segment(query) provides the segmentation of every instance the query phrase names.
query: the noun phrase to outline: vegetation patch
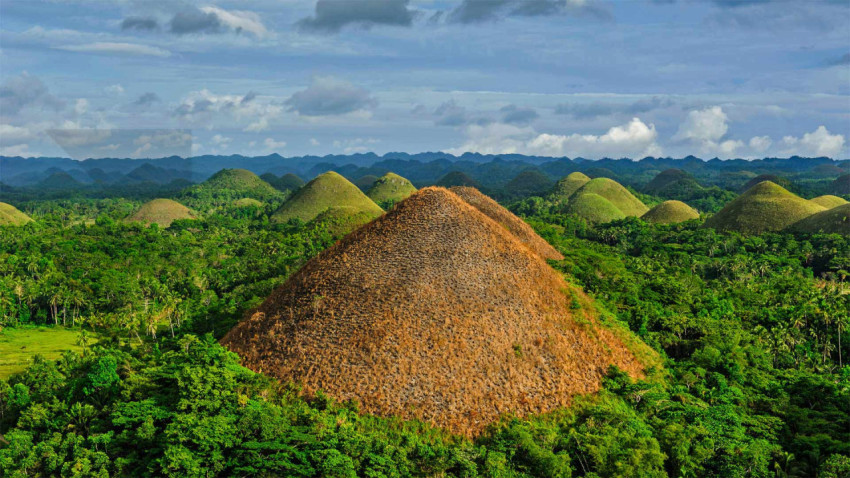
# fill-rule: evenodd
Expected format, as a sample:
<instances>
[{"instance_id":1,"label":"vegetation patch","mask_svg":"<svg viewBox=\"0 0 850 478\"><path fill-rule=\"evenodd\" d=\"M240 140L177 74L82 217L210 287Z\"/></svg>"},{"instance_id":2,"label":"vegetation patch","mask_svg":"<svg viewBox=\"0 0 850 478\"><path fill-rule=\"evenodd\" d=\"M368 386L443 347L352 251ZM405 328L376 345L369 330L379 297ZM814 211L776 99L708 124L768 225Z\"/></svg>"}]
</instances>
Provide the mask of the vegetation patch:
<instances>
[{"instance_id":1,"label":"vegetation patch","mask_svg":"<svg viewBox=\"0 0 850 478\"><path fill-rule=\"evenodd\" d=\"M0 329L0 379L6 379L11 375L22 371L32 364L35 357L39 356L48 360L56 360L68 351L80 352L87 346L93 345L97 339L89 332L59 327L10 327Z\"/></svg>"}]
</instances>

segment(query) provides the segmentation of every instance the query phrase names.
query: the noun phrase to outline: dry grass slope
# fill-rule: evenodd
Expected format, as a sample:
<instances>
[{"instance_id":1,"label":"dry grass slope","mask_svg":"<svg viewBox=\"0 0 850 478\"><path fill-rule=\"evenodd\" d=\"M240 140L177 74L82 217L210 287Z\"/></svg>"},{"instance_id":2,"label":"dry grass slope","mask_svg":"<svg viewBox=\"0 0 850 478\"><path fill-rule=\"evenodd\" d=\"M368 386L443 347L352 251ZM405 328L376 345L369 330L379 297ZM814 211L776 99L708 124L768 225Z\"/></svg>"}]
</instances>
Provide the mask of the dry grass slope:
<instances>
[{"instance_id":1,"label":"dry grass slope","mask_svg":"<svg viewBox=\"0 0 850 478\"><path fill-rule=\"evenodd\" d=\"M580 172L574 172L558 181L549 197L550 200L557 203L566 203L575 192L591 180L591 178Z\"/></svg>"},{"instance_id":2,"label":"dry grass slope","mask_svg":"<svg viewBox=\"0 0 850 478\"><path fill-rule=\"evenodd\" d=\"M412 194L417 190L410 181L396 174L390 172L375 181L366 193L368 197L378 204L386 202L398 202L406 198Z\"/></svg>"},{"instance_id":3,"label":"dry grass slope","mask_svg":"<svg viewBox=\"0 0 850 478\"><path fill-rule=\"evenodd\" d=\"M579 216L592 223L605 223L625 218L625 214L607 199L597 194L588 192L581 192L573 196L567 205L566 212Z\"/></svg>"},{"instance_id":4,"label":"dry grass slope","mask_svg":"<svg viewBox=\"0 0 850 478\"><path fill-rule=\"evenodd\" d=\"M512 233L529 248L544 259L561 260L565 257L561 254L535 232L529 225L491 198L483 194L475 188L459 186L449 190L477 209Z\"/></svg>"},{"instance_id":5,"label":"dry grass slope","mask_svg":"<svg viewBox=\"0 0 850 478\"><path fill-rule=\"evenodd\" d=\"M824 195L809 200L827 209L831 209L848 203L849 202L837 196L831 195Z\"/></svg>"},{"instance_id":6,"label":"dry grass slope","mask_svg":"<svg viewBox=\"0 0 850 478\"><path fill-rule=\"evenodd\" d=\"M624 187L614 180L607 178L596 178L591 180L577 190L574 196L584 193L591 193L596 194L606 199L618 209L626 216L631 216L640 217L646 213L648 209L642 202Z\"/></svg>"},{"instance_id":7,"label":"dry grass slope","mask_svg":"<svg viewBox=\"0 0 850 478\"><path fill-rule=\"evenodd\" d=\"M321 390L340 400L357 399L363 412L424 420L457 433L474 435L505 412L523 415L546 412L569 404L573 395L596 392L609 365L614 364L638 378L646 366L626 344L634 345L617 330L601 326L588 304L571 309L571 298L581 296L556 272L503 227L447 189L429 187L421 190L381 217L349 235L307 263L221 340L224 345L242 356L244 364L253 370L301 384L306 395Z\"/></svg>"},{"instance_id":8,"label":"dry grass slope","mask_svg":"<svg viewBox=\"0 0 850 478\"><path fill-rule=\"evenodd\" d=\"M6 203L0 202L0 226L20 226L32 221L30 217L13 206Z\"/></svg>"},{"instance_id":9,"label":"dry grass slope","mask_svg":"<svg viewBox=\"0 0 850 478\"><path fill-rule=\"evenodd\" d=\"M719 230L734 231L750 234L758 234L769 231L779 231L804 218L825 210L822 206L802 198L788 191L782 187L770 181L764 181L757 184L732 201L711 217L706 220L705 226Z\"/></svg>"},{"instance_id":10,"label":"dry grass slope","mask_svg":"<svg viewBox=\"0 0 850 478\"><path fill-rule=\"evenodd\" d=\"M142 205L138 211L127 218L127 222L142 222L147 224L156 223L164 227L168 227L174 220L183 219L194 219L195 215L185 206L171 199L155 199Z\"/></svg>"},{"instance_id":11,"label":"dry grass slope","mask_svg":"<svg viewBox=\"0 0 850 478\"><path fill-rule=\"evenodd\" d=\"M791 225L788 229L793 232L816 233L839 234L850 237L850 202L845 204L820 212L805 218Z\"/></svg>"},{"instance_id":12,"label":"dry grass slope","mask_svg":"<svg viewBox=\"0 0 850 478\"><path fill-rule=\"evenodd\" d=\"M699 218L699 213L694 209L683 202L675 200L667 200L655 206L642 216L645 221L654 223L665 224L678 223Z\"/></svg>"},{"instance_id":13,"label":"dry grass slope","mask_svg":"<svg viewBox=\"0 0 850 478\"><path fill-rule=\"evenodd\" d=\"M318 176L301 188L272 215L272 220L278 222L286 222L293 218L297 218L305 222L311 221L328 208L346 206L376 217L382 214L383 210L363 193L359 188L337 173L330 171Z\"/></svg>"}]
</instances>

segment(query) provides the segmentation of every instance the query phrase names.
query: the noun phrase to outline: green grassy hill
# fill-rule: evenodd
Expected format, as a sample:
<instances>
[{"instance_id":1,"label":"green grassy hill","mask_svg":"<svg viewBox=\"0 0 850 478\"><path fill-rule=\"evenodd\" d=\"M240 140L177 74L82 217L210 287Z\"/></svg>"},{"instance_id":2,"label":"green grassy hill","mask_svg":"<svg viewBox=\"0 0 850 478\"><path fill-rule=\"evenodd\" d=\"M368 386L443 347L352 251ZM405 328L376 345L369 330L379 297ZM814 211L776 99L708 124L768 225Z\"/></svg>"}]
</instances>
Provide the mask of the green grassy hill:
<instances>
[{"instance_id":1,"label":"green grassy hill","mask_svg":"<svg viewBox=\"0 0 850 478\"><path fill-rule=\"evenodd\" d=\"M646 221L654 223L664 224L677 223L699 218L699 213L694 209L683 202L675 200L668 200L657 205L651 209L641 217Z\"/></svg>"},{"instance_id":2,"label":"green grassy hill","mask_svg":"<svg viewBox=\"0 0 850 478\"><path fill-rule=\"evenodd\" d=\"M375 181L373 185L366 193L369 198L379 205L398 202L406 198L417 191L417 190L410 181L396 174L390 172Z\"/></svg>"},{"instance_id":3,"label":"green grassy hill","mask_svg":"<svg viewBox=\"0 0 850 478\"><path fill-rule=\"evenodd\" d=\"M850 202L815 214L805 218L789 226L788 230L793 232L812 233L820 233L839 234L850 237Z\"/></svg>"},{"instance_id":4,"label":"green grassy hill","mask_svg":"<svg viewBox=\"0 0 850 478\"><path fill-rule=\"evenodd\" d=\"M790 189L791 185L791 181L789 179L772 174L763 174L752 178L739 188L739 192L744 192L750 189L754 186L765 181L769 181L786 189Z\"/></svg>"},{"instance_id":5,"label":"green grassy hill","mask_svg":"<svg viewBox=\"0 0 850 478\"><path fill-rule=\"evenodd\" d=\"M339 206L329 208L324 211L314 218L310 223L316 225L321 225L326 228L331 234L338 237L343 236L353 231L359 227L372 221L376 217L371 212L349 206Z\"/></svg>"},{"instance_id":6,"label":"green grassy hill","mask_svg":"<svg viewBox=\"0 0 850 478\"><path fill-rule=\"evenodd\" d=\"M809 200L827 209L831 209L848 203L849 202L837 196L831 195L824 195Z\"/></svg>"},{"instance_id":7,"label":"green grassy hill","mask_svg":"<svg viewBox=\"0 0 850 478\"><path fill-rule=\"evenodd\" d=\"M717 213L706 220L705 226L719 230L734 231L751 234L757 234L768 231L779 231L794 223L826 209L819 205L795 195L784 188L770 181L764 181L754 186L732 201Z\"/></svg>"},{"instance_id":8,"label":"green grassy hill","mask_svg":"<svg viewBox=\"0 0 850 478\"><path fill-rule=\"evenodd\" d=\"M550 200L557 203L564 203L580 188L589 182L591 178L580 172L573 172L557 182L549 196Z\"/></svg>"},{"instance_id":9,"label":"green grassy hill","mask_svg":"<svg viewBox=\"0 0 850 478\"><path fill-rule=\"evenodd\" d=\"M30 217L13 206L6 203L0 202L0 226L8 225L11 226L20 226L32 221Z\"/></svg>"},{"instance_id":10,"label":"green grassy hill","mask_svg":"<svg viewBox=\"0 0 850 478\"><path fill-rule=\"evenodd\" d=\"M256 207L261 208L263 205L263 203L255 199L251 198L242 198L234 201L234 206L241 208L250 207Z\"/></svg>"},{"instance_id":11,"label":"green grassy hill","mask_svg":"<svg viewBox=\"0 0 850 478\"><path fill-rule=\"evenodd\" d=\"M383 210L368 197L356 186L336 172L330 171L316 177L300 189L273 214L271 219L276 222L286 222L292 219L299 219L305 222L311 221L328 208L346 206L370 215L374 218L382 214Z\"/></svg>"},{"instance_id":12,"label":"green grassy hill","mask_svg":"<svg viewBox=\"0 0 850 478\"><path fill-rule=\"evenodd\" d=\"M173 200L160 198L148 202L142 205L139 210L126 219L129 222L142 222L148 224L155 223L167 228L174 220L183 219L193 219L196 217L189 208Z\"/></svg>"},{"instance_id":13,"label":"green grassy hill","mask_svg":"<svg viewBox=\"0 0 850 478\"><path fill-rule=\"evenodd\" d=\"M585 193L589 193L596 194L606 199L626 216L635 216L639 217L646 213L649 209L643 203L624 187L612 179L606 178L595 178L586 183L586 184L576 191L575 196ZM571 197L570 202L574 201Z\"/></svg>"},{"instance_id":14,"label":"green grassy hill","mask_svg":"<svg viewBox=\"0 0 850 478\"><path fill-rule=\"evenodd\" d=\"M262 202L267 202L284 198L283 193L252 172L244 169L223 169L212 176L201 184L190 186L179 195L180 199L190 206L199 210L230 205L235 201L244 198L252 198Z\"/></svg>"},{"instance_id":15,"label":"green grassy hill","mask_svg":"<svg viewBox=\"0 0 850 478\"><path fill-rule=\"evenodd\" d=\"M572 197L567 205L566 212L577 215L593 223L605 223L626 217L626 215L612 203L607 199L598 194L587 192L581 192L576 194Z\"/></svg>"}]
</instances>

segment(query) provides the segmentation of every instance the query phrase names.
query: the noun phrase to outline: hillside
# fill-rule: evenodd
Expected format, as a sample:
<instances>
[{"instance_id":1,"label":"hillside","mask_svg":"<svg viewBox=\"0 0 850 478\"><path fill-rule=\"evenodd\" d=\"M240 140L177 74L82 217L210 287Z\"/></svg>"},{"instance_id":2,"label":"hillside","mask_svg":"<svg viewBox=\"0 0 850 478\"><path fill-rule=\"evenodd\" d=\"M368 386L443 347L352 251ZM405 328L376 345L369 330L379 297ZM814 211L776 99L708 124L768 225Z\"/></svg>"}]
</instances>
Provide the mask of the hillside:
<instances>
[{"instance_id":1,"label":"hillside","mask_svg":"<svg viewBox=\"0 0 850 478\"><path fill-rule=\"evenodd\" d=\"M350 206L335 206L327 209L314 218L309 224L324 227L335 237L341 237L353 231L359 227L373 220L375 217L372 213Z\"/></svg>"},{"instance_id":2,"label":"hillside","mask_svg":"<svg viewBox=\"0 0 850 478\"><path fill-rule=\"evenodd\" d=\"M278 177L271 173L263 173L259 178L266 182L279 191L283 192L290 191L294 191L302 187L305 183L300 177L292 173L288 173L280 177Z\"/></svg>"},{"instance_id":3,"label":"hillside","mask_svg":"<svg viewBox=\"0 0 850 478\"><path fill-rule=\"evenodd\" d=\"M363 193L360 189L336 172L330 171L316 177L299 190L290 198L272 215L271 219L276 222L286 222L292 219L298 219L305 222L309 222L328 208L345 206L370 215L374 218L382 214L383 210Z\"/></svg>"},{"instance_id":4,"label":"hillside","mask_svg":"<svg viewBox=\"0 0 850 478\"><path fill-rule=\"evenodd\" d=\"M802 219L825 209L819 205L799 197L780 186L770 181L764 181L751 188L732 201L714 215L706 220L705 227L726 231L734 231L751 234L757 234L769 231L779 231Z\"/></svg>"},{"instance_id":5,"label":"hillside","mask_svg":"<svg viewBox=\"0 0 850 478\"><path fill-rule=\"evenodd\" d=\"M142 205L140 209L126 219L127 222L142 222L148 224L155 223L167 228L174 220L183 219L192 219L196 218L189 208L171 199L154 199Z\"/></svg>"},{"instance_id":6,"label":"hillside","mask_svg":"<svg viewBox=\"0 0 850 478\"><path fill-rule=\"evenodd\" d=\"M744 192L756 185L763 182L768 181L780 186L786 189L790 189L791 185L791 181L787 178L772 174L761 174L750 179L739 188L739 192Z\"/></svg>"},{"instance_id":7,"label":"hillside","mask_svg":"<svg viewBox=\"0 0 850 478\"><path fill-rule=\"evenodd\" d=\"M850 174L844 174L833 181L831 185L831 193L838 195L850 195Z\"/></svg>"},{"instance_id":8,"label":"hillside","mask_svg":"<svg viewBox=\"0 0 850 478\"><path fill-rule=\"evenodd\" d=\"M679 181L693 181L694 179L692 175L679 169L668 169L661 172L657 175L648 183L644 186L643 191L649 194L659 195L659 192Z\"/></svg>"},{"instance_id":9,"label":"hillside","mask_svg":"<svg viewBox=\"0 0 850 478\"><path fill-rule=\"evenodd\" d=\"M504 190L509 194L525 196L530 195L541 195L550 190L553 185L553 181L543 173L536 169L530 169L520 173L504 186Z\"/></svg>"},{"instance_id":10,"label":"hillside","mask_svg":"<svg viewBox=\"0 0 850 478\"><path fill-rule=\"evenodd\" d=\"M263 202L272 201L283 197L281 192L252 172L244 169L222 169L202 183L188 188L181 193L179 198L187 204L200 210L204 210L211 207L228 206L238 199L251 198Z\"/></svg>"},{"instance_id":11,"label":"hillside","mask_svg":"<svg viewBox=\"0 0 850 478\"><path fill-rule=\"evenodd\" d=\"M850 237L850 202L809 216L789 226L788 230L793 232L839 234Z\"/></svg>"},{"instance_id":12,"label":"hillside","mask_svg":"<svg viewBox=\"0 0 850 478\"><path fill-rule=\"evenodd\" d=\"M597 194L588 192L583 192L573 195L567 205L565 212L579 216L592 223L606 223L627 217L623 212L607 199Z\"/></svg>"},{"instance_id":13,"label":"hillside","mask_svg":"<svg viewBox=\"0 0 850 478\"><path fill-rule=\"evenodd\" d=\"M465 173L458 171L454 171L446 174L436 182L436 186L444 187L465 186L480 188L480 184Z\"/></svg>"},{"instance_id":14,"label":"hillside","mask_svg":"<svg viewBox=\"0 0 850 478\"><path fill-rule=\"evenodd\" d=\"M353 181L352 182L359 188L364 192L369 190L375 183L379 178L374 175L369 174L360 177Z\"/></svg>"},{"instance_id":15,"label":"hillside","mask_svg":"<svg viewBox=\"0 0 850 478\"><path fill-rule=\"evenodd\" d=\"M368 197L378 204L391 203L396 203L406 198L412 194L417 190L410 181L396 174L390 172L373 182L373 184L366 193Z\"/></svg>"},{"instance_id":16,"label":"hillside","mask_svg":"<svg viewBox=\"0 0 850 478\"><path fill-rule=\"evenodd\" d=\"M0 202L0 226L20 226L32 221L30 217L13 206L4 202Z\"/></svg>"},{"instance_id":17,"label":"hillside","mask_svg":"<svg viewBox=\"0 0 850 478\"><path fill-rule=\"evenodd\" d=\"M556 203L566 203L572 195L580 188L590 181L591 181L591 178L580 172L573 172L568 175L557 182L549 196L550 200Z\"/></svg>"},{"instance_id":18,"label":"hillside","mask_svg":"<svg viewBox=\"0 0 850 478\"><path fill-rule=\"evenodd\" d=\"M809 200L827 209L831 209L842 205L848 202L842 198L832 195L823 195Z\"/></svg>"},{"instance_id":19,"label":"hillside","mask_svg":"<svg viewBox=\"0 0 850 478\"><path fill-rule=\"evenodd\" d=\"M420 419L462 434L475 435L506 411L524 415L550 411L568 404L574 395L596 392L609 365L614 364L636 377L642 375L643 365L623 342L640 347L626 332L611 330L597 322L592 303L503 227L444 188L425 188L396 206L392 211L349 235L306 264L220 342L241 356L246 367L301 385L305 395L321 390L338 400L358 400L362 412Z\"/></svg>"},{"instance_id":20,"label":"hillside","mask_svg":"<svg viewBox=\"0 0 850 478\"><path fill-rule=\"evenodd\" d=\"M661 203L655 206L641 217L648 222L663 224L677 223L699 218L699 213L694 209L683 202L675 200L669 200Z\"/></svg>"},{"instance_id":21,"label":"hillside","mask_svg":"<svg viewBox=\"0 0 850 478\"><path fill-rule=\"evenodd\" d=\"M643 203L624 187L615 181L608 178L595 178L588 182L576 191L575 196L584 193L590 193L598 195L606 199L618 209L626 216L635 216L639 217L646 213L648 209Z\"/></svg>"},{"instance_id":22,"label":"hillside","mask_svg":"<svg viewBox=\"0 0 850 478\"><path fill-rule=\"evenodd\" d=\"M544 259L560 260L564 257L555 249L538 235L534 231L527 223L515 215L491 198L483 194L475 188L458 186L450 189L450 191L511 232L530 249Z\"/></svg>"},{"instance_id":23,"label":"hillside","mask_svg":"<svg viewBox=\"0 0 850 478\"><path fill-rule=\"evenodd\" d=\"M64 171L59 171L51 174L45 179L38 183L39 188L50 190L64 190L77 189L83 186L83 183L78 181L68 173Z\"/></svg>"}]
</instances>

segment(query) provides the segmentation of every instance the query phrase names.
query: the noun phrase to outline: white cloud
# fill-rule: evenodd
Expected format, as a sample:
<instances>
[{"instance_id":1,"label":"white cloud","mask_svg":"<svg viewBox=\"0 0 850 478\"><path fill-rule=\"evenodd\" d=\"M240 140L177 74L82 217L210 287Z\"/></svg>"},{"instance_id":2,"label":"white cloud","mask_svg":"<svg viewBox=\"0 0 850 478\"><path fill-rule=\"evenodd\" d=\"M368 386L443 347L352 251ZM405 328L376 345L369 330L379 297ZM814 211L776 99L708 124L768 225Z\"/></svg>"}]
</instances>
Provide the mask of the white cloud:
<instances>
[{"instance_id":1,"label":"white cloud","mask_svg":"<svg viewBox=\"0 0 850 478\"><path fill-rule=\"evenodd\" d=\"M217 134L212 137L212 141L215 145L226 146L232 141L232 138L226 137L219 134Z\"/></svg>"},{"instance_id":2,"label":"white cloud","mask_svg":"<svg viewBox=\"0 0 850 478\"><path fill-rule=\"evenodd\" d=\"M319 146L321 143L315 138L311 138L310 141L309 141L312 146Z\"/></svg>"},{"instance_id":3,"label":"white cloud","mask_svg":"<svg viewBox=\"0 0 850 478\"><path fill-rule=\"evenodd\" d=\"M561 135L544 133L540 134L530 127L521 127L500 123L495 123L484 125L470 125L467 129L467 141L461 146L447 151L458 155L466 152L478 152L486 154L504 154L515 153L548 156L562 156L595 158L608 157L640 157L650 155L660 155L663 151L657 143L657 133L653 124L646 125L638 118L633 118L629 123L611 128L602 135L584 134Z\"/></svg>"},{"instance_id":4,"label":"white cloud","mask_svg":"<svg viewBox=\"0 0 850 478\"><path fill-rule=\"evenodd\" d=\"M120 42L96 42L94 43L71 45L64 45L55 48L68 51L78 52L108 54L131 55L165 57L171 56L171 52L161 48L151 46L132 43Z\"/></svg>"},{"instance_id":5,"label":"white cloud","mask_svg":"<svg viewBox=\"0 0 850 478\"><path fill-rule=\"evenodd\" d=\"M373 138L354 138L356 139L342 140L336 140L332 143L334 147L342 150L344 154L362 153L367 152L371 149L371 145L377 144L381 141Z\"/></svg>"},{"instance_id":6,"label":"white cloud","mask_svg":"<svg viewBox=\"0 0 850 478\"><path fill-rule=\"evenodd\" d=\"M264 146L269 150L280 150L286 147L287 143L284 141L276 141L272 138L266 138L264 141Z\"/></svg>"},{"instance_id":7,"label":"white cloud","mask_svg":"<svg viewBox=\"0 0 850 478\"><path fill-rule=\"evenodd\" d=\"M750 139L749 144L750 149L757 153L764 153L769 149L772 144L772 139L768 136L757 136Z\"/></svg>"},{"instance_id":8,"label":"white cloud","mask_svg":"<svg viewBox=\"0 0 850 478\"><path fill-rule=\"evenodd\" d=\"M717 142L727 133L728 129L727 122L728 118L720 106L714 106L700 110L694 110L689 112L687 118L680 126L678 131L673 138L675 140L689 140L697 142Z\"/></svg>"},{"instance_id":9,"label":"white cloud","mask_svg":"<svg viewBox=\"0 0 850 478\"><path fill-rule=\"evenodd\" d=\"M85 114L88 109L89 104L87 99L82 98L76 99L74 110L77 115L81 115Z\"/></svg>"},{"instance_id":10,"label":"white cloud","mask_svg":"<svg viewBox=\"0 0 850 478\"><path fill-rule=\"evenodd\" d=\"M124 87L120 84L115 84L108 86L103 90L109 95L118 96L124 95L125 91Z\"/></svg>"},{"instance_id":11,"label":"white cloud","mask_svg":"<svg viewBox=\"0 0 850 478\"><path fill-rule=\"evenodd\" d=\"M29 128L16 126L9 124L0 124L0 142L8 144L17 144L29 140L35 136L33 132Z\"/></svg>"},{"instance_id":12,"label":"white cloud","mask_svg":"<svg viewBox=\"0 0 850 478\"><path fill-rule=\"evenodd\" d=\"M802 138L787 136L783 137L783 144L787 147L782 154L812 157L818 157L823 156L836 158L844 148L845 140L844 136L840 134L831 134L825 126L821 125L813 132L804 134Z\"/></svg>"},{"instance_id":13,"label":"white cloud","mask_svg":"<svg viewBox=\"0 0 850 478\"><path fill-rule=\"evenodd\" d=\"M175 115L182 120L195 124L211 123L217 119L231 127L234 119L238 122L249 122L242 131L251 132L259 132L269 129L271 120L280 116L283 110L276 98L258 95L252 92L242 95L217 95L205 89L189 93L175 110Z\"/></svg>"},{"instance_id":14,"label":"white cloud","mask_svg":"<svg viewBox=\"0 0 850 478\"><path fill-rule=\"evenodd\" d=\"M203 12L216 15L220 22L236 32L247 32L252 34L259 38L267 37L269 33L256 13L247 11L239 11L235 10L229 11L213 6L199 8Z\"/></svg>"}]
</instances>

